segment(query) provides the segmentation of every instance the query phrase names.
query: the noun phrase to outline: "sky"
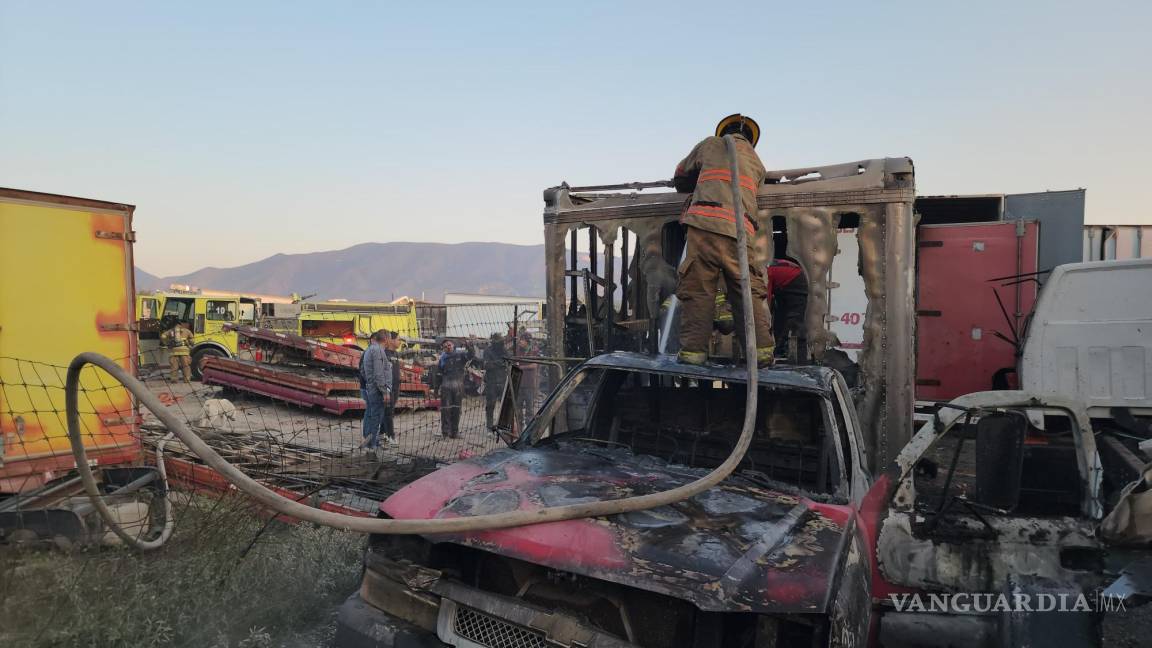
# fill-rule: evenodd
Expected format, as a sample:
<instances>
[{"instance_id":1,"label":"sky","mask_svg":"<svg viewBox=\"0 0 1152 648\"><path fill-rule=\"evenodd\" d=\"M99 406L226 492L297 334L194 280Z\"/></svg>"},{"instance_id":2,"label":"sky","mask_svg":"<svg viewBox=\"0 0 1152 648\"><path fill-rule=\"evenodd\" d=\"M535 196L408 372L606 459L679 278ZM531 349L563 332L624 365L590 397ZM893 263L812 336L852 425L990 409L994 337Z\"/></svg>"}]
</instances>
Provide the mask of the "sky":
<instances>
[{"instance_id":1,"label":"sky","mask_svg":"<svg viewBox=\"0 0 1152 648\"><path fill-rule=\"evenodd\" d=\"M659 2L211 2L0 2L0 185L135 204L138 266L159 276L238 265L275 254L337 249L365 242L405 241L542 243L542 189L567 181L572 185L667 179L679 159L725 115L738 111L755 117L763 127L758 152L769 169L905 155L915 160L920 195L1028 192L1086 187L1088 223L1152 223L1147 199L1152 145L1152 2L898 2L741 3Z\"/></svg>"}]
</instances>

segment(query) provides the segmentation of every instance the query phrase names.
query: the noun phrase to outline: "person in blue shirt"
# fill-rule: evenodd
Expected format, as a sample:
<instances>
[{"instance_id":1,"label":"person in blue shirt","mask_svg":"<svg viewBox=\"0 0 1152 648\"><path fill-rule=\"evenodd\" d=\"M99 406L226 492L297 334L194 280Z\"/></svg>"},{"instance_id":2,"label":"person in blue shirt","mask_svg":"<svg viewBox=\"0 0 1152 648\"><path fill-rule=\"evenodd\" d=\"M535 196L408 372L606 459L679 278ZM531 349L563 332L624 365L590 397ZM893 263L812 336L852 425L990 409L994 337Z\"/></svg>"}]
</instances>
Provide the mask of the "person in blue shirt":
<instances>
[{"instance_id":1,"label":"person in blue shirt","mask_svg":"<svg viewBox=\"0 0 1152 648\"><path fill-rule=\"evenodd\" d=\"M362 430L363 440L361 447L375 450L380 447L380 435L386 408L392 399L392 372L391 363L386 353L385 345L391 340L388 331L382 329L372 334L369 346L362 355L360 363L360 381L362 394L366 405ZM392 441L385 437L385 445Z\"/></svg>"}]
</instances>

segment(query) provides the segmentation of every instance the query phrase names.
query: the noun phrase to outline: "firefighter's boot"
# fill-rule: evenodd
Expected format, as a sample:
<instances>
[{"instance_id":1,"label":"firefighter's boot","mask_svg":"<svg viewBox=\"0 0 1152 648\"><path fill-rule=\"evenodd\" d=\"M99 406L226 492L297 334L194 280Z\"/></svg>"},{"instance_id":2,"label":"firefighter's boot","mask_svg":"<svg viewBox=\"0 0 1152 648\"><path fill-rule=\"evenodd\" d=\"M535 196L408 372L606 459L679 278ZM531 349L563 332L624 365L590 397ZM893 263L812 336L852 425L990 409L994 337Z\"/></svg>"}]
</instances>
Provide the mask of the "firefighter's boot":
<instances>
[{"instance_id":1,"label":"firefighter's boot","mask_svg":"<svg viewBox=\"0 0 1152 648\"><path fill-rule=\"evenodd\" d=\"M767 368L773 366L775 359L774 346L769 346L765 347L757 347L757 366L760 368Z\"/></svg>"},{"instance_id":2,"label":"firefighter's boot","mask_svg":"<svg viewBox=\"0 0 1152 648\"><path fill-rule=\"evenodd\" d=\"M707 360L707 353L702 351L701 352L685 351L682 350L678 352L677 357L678 361L686 364L697 365L704 365Z\"/></svg>"}]
</instances>

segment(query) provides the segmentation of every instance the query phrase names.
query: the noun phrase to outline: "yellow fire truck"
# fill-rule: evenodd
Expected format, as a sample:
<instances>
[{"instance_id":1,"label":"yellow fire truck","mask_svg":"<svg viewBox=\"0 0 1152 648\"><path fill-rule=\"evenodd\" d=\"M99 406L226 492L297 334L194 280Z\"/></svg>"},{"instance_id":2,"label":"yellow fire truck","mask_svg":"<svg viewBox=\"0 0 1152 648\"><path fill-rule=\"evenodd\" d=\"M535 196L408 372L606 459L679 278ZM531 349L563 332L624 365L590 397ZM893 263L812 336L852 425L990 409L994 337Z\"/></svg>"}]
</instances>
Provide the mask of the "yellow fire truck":
<instances>
[{"instance_id":1,"label":"yellow fire truck","mask_svg":"<svg viewBox=\"0 0 1152 648\"><path fill-rule=\"evenodd\" d=\"M372 332L383 329L397 332L403 338L413 340L421 337L415 307L409 303L383 303L332 301L300 303L299 328L300 335L332 343L365 349Z\"/></svg>"},{"instance_id":2,"label":"yellow fire truck","mask_svg":"<svg viewBox=\"0 0 1152 648\"><path fill-rule=\"evenodd\" d=\"M160 344L161 334L182 321L192 332L192 368L194 377L199 378L202 365L209 356L235 357L243 351L236 331L224 329L226 324L259 326L262 310L259 298L217 293L207 294L197 290L170 290L139 294L136 298L136 310L138 314L140 356L141 366L159 365L164 368L168 363L168 350Z\"/></svg>"}]
</instances>

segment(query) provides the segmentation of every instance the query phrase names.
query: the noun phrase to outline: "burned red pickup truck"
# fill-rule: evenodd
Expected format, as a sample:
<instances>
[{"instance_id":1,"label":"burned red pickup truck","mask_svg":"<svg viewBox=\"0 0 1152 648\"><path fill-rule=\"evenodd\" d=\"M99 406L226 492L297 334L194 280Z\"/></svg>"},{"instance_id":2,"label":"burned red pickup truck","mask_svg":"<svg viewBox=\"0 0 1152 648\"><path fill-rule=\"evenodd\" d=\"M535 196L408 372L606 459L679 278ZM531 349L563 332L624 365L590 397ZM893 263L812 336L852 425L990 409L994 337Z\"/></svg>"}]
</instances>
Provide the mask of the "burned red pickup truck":
<instances>
[{"instance_id":1,"label":"burned red pickup truck","mask_svg":"<svg viewBox=\"0 0 1152 648\"><path fill-rule=\"evenodd\" d=\"M629 514L451 536L421 537L375 536L369 541L362 589L342 609L338 646L777 646L848 645L868 632L871 572L857 515L868 483L859 428L842 379L835 371L820 367L761 370L756 438L737 472L720 486L675 505ZM406 487L381 505L383 516L424 519L478 515L624 497L666 490L702 476L725 460L741 430L745 396L744 369L682 365L660 357L615 352L594 358L571 373L527 426L513 448L449 466Z\"/></svg>"}]
</instances>

